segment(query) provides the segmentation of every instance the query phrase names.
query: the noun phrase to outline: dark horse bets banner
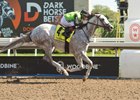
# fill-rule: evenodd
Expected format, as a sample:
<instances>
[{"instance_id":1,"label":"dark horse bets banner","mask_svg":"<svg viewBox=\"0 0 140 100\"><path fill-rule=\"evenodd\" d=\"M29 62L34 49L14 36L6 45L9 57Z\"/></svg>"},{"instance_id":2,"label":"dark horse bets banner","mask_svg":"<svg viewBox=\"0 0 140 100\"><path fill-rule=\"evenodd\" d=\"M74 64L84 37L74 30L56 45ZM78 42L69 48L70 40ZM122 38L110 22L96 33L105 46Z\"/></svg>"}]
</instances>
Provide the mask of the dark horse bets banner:
<instances>
[{"instance_id":1,"label":"dark horse bets banner","mask_svg":"<svg viewBox=\"0 0 140 100\"><path fill-rule=\"evenodd\" d=\"M32 30L34 28L40 24L50 22L54 22L55 16L63 15L63 14L74 10L74 0L4 0L10 5L7 5L13 9L14 9L15 19L12 19L7 16L7 17L3 18L3 23L1 27L0 28L1 32L0 37L11 37L20 36L21 33L25 33Z\"/></svg>"}]
</instances>

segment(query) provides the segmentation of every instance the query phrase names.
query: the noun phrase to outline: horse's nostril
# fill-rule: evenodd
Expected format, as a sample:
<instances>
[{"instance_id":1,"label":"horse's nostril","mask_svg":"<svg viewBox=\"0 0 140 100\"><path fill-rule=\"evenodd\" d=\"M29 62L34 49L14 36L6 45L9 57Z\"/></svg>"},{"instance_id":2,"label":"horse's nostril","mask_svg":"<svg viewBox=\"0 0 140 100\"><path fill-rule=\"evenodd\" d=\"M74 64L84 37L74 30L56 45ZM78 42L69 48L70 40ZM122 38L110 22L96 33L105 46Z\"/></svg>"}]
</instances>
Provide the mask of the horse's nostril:
<instances>
[{"instance_id":1,"label":"horse's nostril","mask_svg":"<svg viewBox=\"0 0 140 100\"><path fill-rule=\"evenodd\" d=\"M112 29L115 28L111 25L110 24L110 28Z\"/></svg>"},{"instance_id":2,"label":"horse's nostril","mask_svg":"<svg viewBox=\"0 0 140 100\"><path fill-rule=\"evenodd\" d=\"M113 27L110 28L113 29Z\"/></svg>"}]
</instances>

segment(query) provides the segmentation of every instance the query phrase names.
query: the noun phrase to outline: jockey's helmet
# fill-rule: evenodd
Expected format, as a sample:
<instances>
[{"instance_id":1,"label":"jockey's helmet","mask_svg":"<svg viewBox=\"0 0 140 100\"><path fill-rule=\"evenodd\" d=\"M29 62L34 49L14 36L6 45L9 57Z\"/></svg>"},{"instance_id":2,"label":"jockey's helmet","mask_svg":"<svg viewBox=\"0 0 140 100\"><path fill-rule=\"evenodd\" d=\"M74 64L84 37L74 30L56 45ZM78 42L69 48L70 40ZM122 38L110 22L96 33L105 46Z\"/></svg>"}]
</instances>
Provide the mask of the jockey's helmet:
<instances>
[{"instance_id":1,"label":"jockey's helmet","mask_svg":"<svg viewBox=\"0 0 140 100\"><path fill-rule=\"evenodd\" d=\"M81 10L81 13L80 11L81 16L88 17L90 15L89 12L88 12L85 10Z\"/></svg>"}]
</instances>

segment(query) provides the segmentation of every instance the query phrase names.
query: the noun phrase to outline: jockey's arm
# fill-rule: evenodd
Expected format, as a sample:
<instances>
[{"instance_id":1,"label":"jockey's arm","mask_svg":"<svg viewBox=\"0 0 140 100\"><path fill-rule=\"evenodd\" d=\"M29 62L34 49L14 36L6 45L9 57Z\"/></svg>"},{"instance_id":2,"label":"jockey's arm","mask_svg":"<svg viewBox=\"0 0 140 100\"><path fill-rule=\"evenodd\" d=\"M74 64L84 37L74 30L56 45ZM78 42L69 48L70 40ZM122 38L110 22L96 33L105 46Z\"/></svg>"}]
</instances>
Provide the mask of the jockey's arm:
<instances>
[{"instance_id":1,"label":"jockey's arm","mask_svg":"<svg viewBox=\"0 0 140 100\"><path fill-rule=\"evenodd\" d=\"M77 27L81 27L79 26L83 25L82 21L79 20L77 14L76 13L74 17L75 17L74 23L76 28Z\"/></svg>"},{"instance_id":2,"label":"jockey's arm","mask_svg":"<svg viewBox=\"0 0 140 100\"><path fill-rule=\"evenodd\" d=\"M75 26L78 26L80 22L79 21L77 14L75 14L74 17L74 22Z\"/></svg>"}]
</instances>

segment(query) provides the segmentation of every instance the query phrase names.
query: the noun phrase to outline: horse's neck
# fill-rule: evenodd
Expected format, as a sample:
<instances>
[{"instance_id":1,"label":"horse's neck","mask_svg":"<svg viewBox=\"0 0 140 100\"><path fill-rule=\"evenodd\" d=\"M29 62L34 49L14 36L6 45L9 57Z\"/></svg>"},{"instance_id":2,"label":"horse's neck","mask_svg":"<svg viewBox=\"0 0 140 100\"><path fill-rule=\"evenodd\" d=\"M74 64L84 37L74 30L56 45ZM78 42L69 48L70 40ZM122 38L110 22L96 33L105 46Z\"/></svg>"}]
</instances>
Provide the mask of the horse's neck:
<instances>
[{"instance_id":1,"label":"horse's neck","mask_svg":"<svg viewBox=\"0 0 140 100\"><path fill-rule=\"evenodd\" d=\"M89 29L89 35L92 36L93 36L94 32L95 33L97 26L96 25L88 24L88 29L89 27L88 31Z\"/></svg>"},{"instance_id":2,"label":"horse's neck","mask_svg":"<svg viewBox=\"0 0 140 100\"><path fill-rule=\"evenodd\" d=\"M86 27L85 26L86 33L90 39L92 36L93 36L96 30L97 26L92 24L88 23Z\"/></svg>"}]
</instances>

